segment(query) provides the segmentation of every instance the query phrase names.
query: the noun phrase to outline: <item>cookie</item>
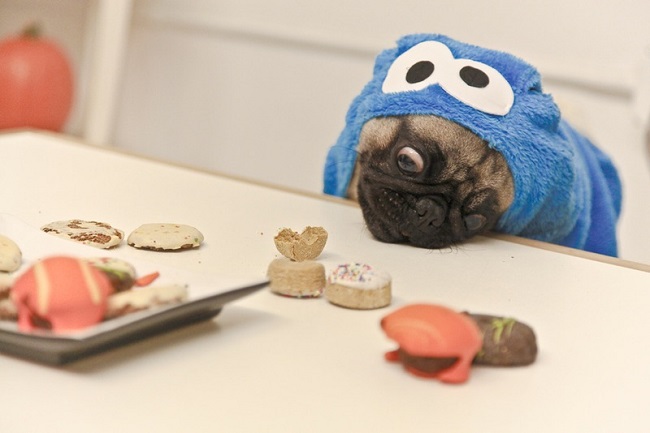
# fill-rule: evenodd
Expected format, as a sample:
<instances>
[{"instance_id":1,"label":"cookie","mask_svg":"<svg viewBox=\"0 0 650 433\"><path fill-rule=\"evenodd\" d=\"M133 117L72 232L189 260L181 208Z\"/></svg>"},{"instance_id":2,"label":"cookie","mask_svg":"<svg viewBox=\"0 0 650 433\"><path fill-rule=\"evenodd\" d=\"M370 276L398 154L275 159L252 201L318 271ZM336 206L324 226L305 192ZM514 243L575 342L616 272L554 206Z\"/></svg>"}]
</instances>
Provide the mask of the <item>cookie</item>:
<instances>
[{"instance_id":1,"label":"cookie","mask_svg":"<svg viewBox=\"0 0 650 433\"><path fill-rule=\"evenodd\" d=\"M391 303L391 278L389 274L374 269L367 264L353 263L340 265L329 274L325 291L325 298L333 304L351 309L374 309L384 307Z\"/></svg>"},{"instance_id":2,"label":"cookie","mask_svg":"<svg viewBox=\"0 0 650 433\"><path fill-rule=\"evenodd\" d=\"M483 314L473 314L455 311L439 305L427 304L409 304L382 318L380 325L388 337L398 343L398 348L385 354L386 360L402 363L407 371L421 377L436 378L444 382L461 383L468 379L471 366L476 365L506 367L525 366L531 364L535 361L538 349L535 334L531 327L512 318Z\"/></svg>"},{"instance_id":3,"label":"cookie","mask_svg":"<svg viewBox=\"0 0 650 433\"><path fill-rule=\"evenodd\" d=\"M7 273L3 272L0 272L0 299L3 299L9 296L10 289L13 284L14 280L14 274Z\"/></svg>"},{"instance_id":4,"label":"cookie","mask_svg":"<svg viewBox=\"0 0 650 433\"><path fill-rule=\"evenodd\" d=\"M170 285L152 286L135 288L112 295L108 299L107 308L105 318L109 319L121 316L135 312L152 308L158 306L168 305L182 302L186 300L188 296L186 285L174 284Z\"/></svg>"},{"instance_id":5,"label":"cookie","mask_svg":"<svg viewBox=\"0 0 650 433\"><path fill-rule=\"evenodd\" d=\"M105 257L100 257L96 258L91 258L87 259L89 263L104 272L109 279L115 291L118 292L132 288L136 280L136 270L131 264L122 259Z\"/></svg>"},{"instance_id":6,"label":"cookie","mask_svg":"<svg viewBox=\"0 0 650 433\"><path fill-rule=\"evenodd\" d=\"M141 225L130 234L127 239L127 244L135 248L148 250L161 251L174 251L190 249L199 247L204 239L202 233L192 226L182 224L160 223L150 223Z\"/></svg>"},{"instance_id":7,"label":"cookie","mask_svg":"<svg viewBox=\"0 0 650 433\"><path fill-rule=\"evenodd\" d=\"M482 349L474 359L474 363L478 365L501 366L523 366L531 364L535 361L538 350L536 337L532 327L513 318L482 314L467 314L479 327L483 336L483 344Z\"/></svg>"},{"instance_id":8,"label":"cookie","mask_svg":"<svg viewBox=\"0 0 650 433\"><path fill-rule=\"evenodd\" d=\"M114 291L106 275L83 259L61 256L53 256L38 261L24 273L17 278L11 289L11 296L18 309L18 326L21 331L30 331L37 328L50 329L54 331L79 329L96 324L102 320L106 309L107 297Z\"/></svg>"},{"instance_id":9,"label":"cookie","mask_svg":"<svg viewBox=\"0 0 650 433\"><path fill-rule=\"evenodd\" d=\"M8 272L12 272L18 269L22 262L22 253L17 244L6 236L0 235L0 271Z\"/></svg>"},{"instance_id":10,"label":"cookie","mask_svg":"<svg viewBox=\"0 0 650 433\"><path fill-rule=\"evenodd\" d=\"M10 296L10 290L14 281L14 274L4 273L6 272L0 272L0 320L9 320L13 321L17 320L17 310L15 304Z\"/></svg>"},{"instance_id":11,"label":"cookie","mask_svg":"<svg viewBox=\"0 0 650 433\"><path fill-rule=\"evenodd\" d=\"M5 299L0 299L0 320L16 321L18 315L16 306L11 298L7 298Z\"/></svg>"},{"instance_id":12,"label":"cookie","mask_svg":"<svg viewBox=\"0 0 650 433\"><path fill-rule=\"evenodd\" d=\"M272 261L268 268L267 274L269 278L271 291L278 294L286 296L302 298L306 297L310 298L319 297L322 293L325 286L325 269L323 265L314 261L309 260L297 262L286 258L280 258Z\"/></svg>"},{"instance_id":13,"label":"cookie","mask_svg":"<svg viewBox=\"0 0 650 433\"><path fill-rule=\"evenodd\" d=\"M481 349L483 340L481 331L475 322L465 314L457 312L444 306L428 304L412 304L402 307L382 318L380 324L387 337L398 343L398 349L385 353L385 360L402 363L408 372L420 377L434 378L447 383L462 383L468 380L473 359Z\"/></svg>"},{"instance_id":14,"label":"cookie","mask_svg":"<svg viewBox=\"0 0 650 433\"><path fill-rule=\"evenodd\" d=\"M314 227L308 226L300 234L288 228L282 229L274 239L277 250L286 257L295 261L312 260L316 259L322 253L328 237L327 231L321 227Z\"/></svg>"},{"instance_id":15,"label":"cookie","mask_svg":"<svg viewBox=\"0 0 650 433\"><path fill-rule=\"evenodd\" d=\"M44 232L91 246L105 249L109 249L118 246L122 241L124 234L121 230L117 229L106 223L94 221L86 221L77 219L52 222L40 228Z\"/></svg>"}]
</instances>

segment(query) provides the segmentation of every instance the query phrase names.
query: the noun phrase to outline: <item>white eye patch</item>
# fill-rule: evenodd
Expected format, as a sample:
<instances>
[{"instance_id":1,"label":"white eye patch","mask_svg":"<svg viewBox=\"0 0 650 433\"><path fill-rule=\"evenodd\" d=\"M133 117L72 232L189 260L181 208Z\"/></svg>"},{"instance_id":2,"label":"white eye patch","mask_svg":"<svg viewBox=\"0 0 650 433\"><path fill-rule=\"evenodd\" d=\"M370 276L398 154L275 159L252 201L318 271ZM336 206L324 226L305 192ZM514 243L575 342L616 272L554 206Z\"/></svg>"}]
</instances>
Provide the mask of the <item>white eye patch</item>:
<instances>
[{"instance_id":1,"label":"white eye patch","mask_svg":"<svg viewBox=\"0 0 650 433\"><path fill-rule=\"evenodd\" d=\"M382 86L382 92L387 93L396 93L422 90L432 85L440 85L445 92L467 105L489 114L504 115L509 112L514 102L514 92L505 78L495 69L483 63L468 59L455 59L447 46L437 41L425 41L414 46L399 56L391 65Z\"/></svg>"}]
</instances>

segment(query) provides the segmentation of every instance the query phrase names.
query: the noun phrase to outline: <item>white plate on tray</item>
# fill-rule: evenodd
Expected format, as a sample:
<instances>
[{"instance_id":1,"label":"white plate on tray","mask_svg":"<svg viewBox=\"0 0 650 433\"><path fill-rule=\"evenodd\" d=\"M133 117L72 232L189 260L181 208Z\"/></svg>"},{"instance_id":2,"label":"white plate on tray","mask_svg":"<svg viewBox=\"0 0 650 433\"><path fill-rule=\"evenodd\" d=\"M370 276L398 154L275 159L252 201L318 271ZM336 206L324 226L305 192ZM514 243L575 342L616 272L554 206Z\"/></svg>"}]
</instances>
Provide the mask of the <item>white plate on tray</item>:
<instances>
[{"instance_id":1,"label":"white plate on tray","mask_svg":"<svg viewBox=\"0 0 650 433\"><path fill-rule=\"evenodd\" d=\"M158 271L161 275L154 284L176 283L188 285L188 300L183 303L141 311L106 321L79 331L54 333L48 331L20 332L16 322L0 320L0 352L48 364L63 364L162 332L214 317L220 312L224 305L259 290L269 284L266 278L242 280L212 277L190 273L148 262L125 258L133 265L139 276ZM120 257L119 249L105 250L87 246L53 236L29 225L10 215L0 213L0 233L14 240L20 246L23 256L23 264L16 274L17 276L38 259L53 255L69 255L77 257Z\"/></svg>"}]
</instances>

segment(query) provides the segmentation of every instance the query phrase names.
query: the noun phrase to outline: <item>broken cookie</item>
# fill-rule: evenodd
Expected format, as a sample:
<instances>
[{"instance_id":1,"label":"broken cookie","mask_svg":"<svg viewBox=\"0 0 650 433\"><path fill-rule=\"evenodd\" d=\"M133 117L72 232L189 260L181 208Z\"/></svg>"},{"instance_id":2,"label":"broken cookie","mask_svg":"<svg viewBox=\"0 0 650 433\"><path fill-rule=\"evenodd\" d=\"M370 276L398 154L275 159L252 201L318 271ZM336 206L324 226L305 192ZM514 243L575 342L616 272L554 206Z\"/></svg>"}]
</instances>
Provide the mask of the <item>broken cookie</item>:
<instances>
[{"instance_id":1,"label":"broken cookie","mask_svg":"<svg viewBox=\"0 0 650 433\"><path fill-rule=\"evenodd\" d=\"M275 236L274 240L276 247L281 254L290 259L296 261L314 260L322 253L328 237L327 231L321 227L314 227L308 226L300 234L288 228L284 228Z\"/></svg>"}]
</instances>

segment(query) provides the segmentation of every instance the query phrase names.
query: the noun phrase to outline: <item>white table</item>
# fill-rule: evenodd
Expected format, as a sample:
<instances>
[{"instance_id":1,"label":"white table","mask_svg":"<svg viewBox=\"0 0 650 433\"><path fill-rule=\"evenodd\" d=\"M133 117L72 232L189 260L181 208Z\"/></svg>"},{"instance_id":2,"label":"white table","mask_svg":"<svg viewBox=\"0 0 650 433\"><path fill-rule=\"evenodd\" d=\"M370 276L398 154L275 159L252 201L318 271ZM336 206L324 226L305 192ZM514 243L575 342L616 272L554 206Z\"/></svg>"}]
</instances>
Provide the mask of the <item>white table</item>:
<instances>
[{"instance_id":1,"label":"white table","mask_svg":"<svg viewBox=\"0 0 650 433\"><path fill-rule=\"evenodd\" d=\"M308 225L321 225L329 231L329 241L320 260L329 269L345 261L364 261L393 275L393 306L372 312L341 309L322 299L303 300L278 297L266 289L227 306L214 321L203 322L62 367L50 367L0 354L0 382L3 387L1 432L61 431L72 432L426 432L647 432L650 427L650 337L650 273L624 262L609 263L487 236L461 246L440 251L379 243L366 230L359 210L341 201L287 191L169 165L79 143L65 137L29 132L0 135L1 209L35 226L62 218L102 219L128 232L144 222L165 221L193 224L203 232L207 242L198 250L175 254L145 252L122 246L131 257L140 256L194 272L233 276L263 277L269 262L278 256L272 239L282 226L300 230ZM540 350L537 362L527 368L473 368L469 383L454 386L417 378L383 359L383 352L395 348L378 327L380 318L401 305L424 301L467 310L515 317L535 327Z\"/></svg>"}]
</instances>

